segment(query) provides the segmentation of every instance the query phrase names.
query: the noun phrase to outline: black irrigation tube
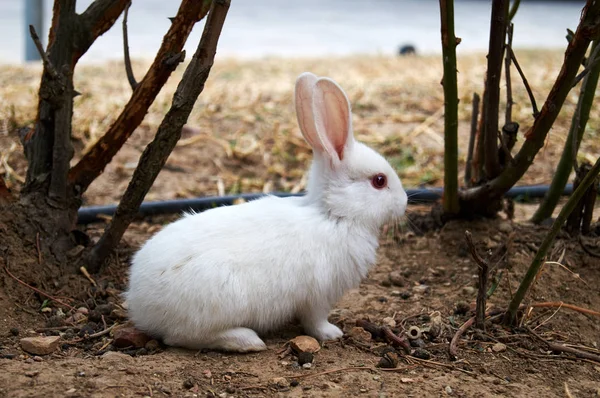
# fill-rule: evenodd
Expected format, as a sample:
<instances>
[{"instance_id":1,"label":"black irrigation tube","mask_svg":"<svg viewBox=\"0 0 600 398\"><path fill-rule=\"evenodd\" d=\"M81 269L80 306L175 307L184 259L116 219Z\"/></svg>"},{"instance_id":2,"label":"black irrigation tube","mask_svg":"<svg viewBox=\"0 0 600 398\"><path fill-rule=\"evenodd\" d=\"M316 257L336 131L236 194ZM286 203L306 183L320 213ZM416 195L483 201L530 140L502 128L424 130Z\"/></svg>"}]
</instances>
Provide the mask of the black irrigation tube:
<instances>
[{"instance_id":1,"label":"black irrigation tube","mask_svg":"<svg viewBox=\"0 0 600 398\"><path fill-rule=\"evenodd\" d=\"M140 216L145 216L180 213L184 211L192 210L198 212L215 207L226 205L231 205L237 199L252 200L263 196L266 194L248 194L232 195L216 197L206 197L171 200L155 202L145 202L140 206L139 213ZM115 213L117 205L110 205L106 206L92 206L80 208L78 212L78 224L88 224L93 222L102 221L102 215L111 216ZM526 200L534 198L540 198L544 196L548 190L549 186L545 185L538 185L534 186L526 186L514 187L507 192L505 196L511 198L518 200ZM441 199L443 188L430 188L428 189L409 189L406 191L409 198L409 204L421 204L434 202ZM300 196L303 194L278 193L277 192L271 194L279 197ZM569 195L573 192L572 184L567 184L562 195Z\"/></svg>"}]
</instances>

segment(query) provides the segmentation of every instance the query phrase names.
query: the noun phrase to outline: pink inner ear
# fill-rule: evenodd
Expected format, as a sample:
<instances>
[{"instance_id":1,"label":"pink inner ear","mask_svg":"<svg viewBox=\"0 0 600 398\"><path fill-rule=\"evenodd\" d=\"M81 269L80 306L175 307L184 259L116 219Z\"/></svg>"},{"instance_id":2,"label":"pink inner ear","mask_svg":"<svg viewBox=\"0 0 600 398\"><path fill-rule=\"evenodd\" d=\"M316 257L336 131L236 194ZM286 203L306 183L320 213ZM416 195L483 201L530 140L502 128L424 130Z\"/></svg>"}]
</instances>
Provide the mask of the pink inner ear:
<instances>
[{"instance_id":1,"label":"pink inner ear","mask_svg":"<svg viewBox=\"0 0 600 398\"><path fill-rule=\"evenodd\" d=\"M314 149L322 151L324 149L315 128L315 125L313 109L313 95L315 83L318 79L313 73L305 72L298 77L295 88L295 103L297 118L302 134L307 141Z\"/></svg>"},{"instance_id":2,"label":"pink inner ear","mask_svg":"<svg viewBox=\"0 0 600 398\"><path fill-rule=\"evenodd\" d=\"M339 160L343 160L344 152L350 134L350 121L349 117L350 107L347 97L339 86L331 80L326 78L320 78L315 85L314 102L314 109L316 129L323 142L325 148L326 148L332 157L334 151Z\"/></svg>"},{"instance_id":3,"label":"pink inner ear","mask_svg":"<svg viewBox=\"0 0 600 398\"><path fill-rule=\"evenodd\" d=\"M324 120L326 132L329 139L340 160L343 160L344 150L348 136L349 125L348 124L347 102L345 98L341 98L337 95L331 92L326 91L322 94L324 95L325 111Z\"/></svg>"}]
</instances>

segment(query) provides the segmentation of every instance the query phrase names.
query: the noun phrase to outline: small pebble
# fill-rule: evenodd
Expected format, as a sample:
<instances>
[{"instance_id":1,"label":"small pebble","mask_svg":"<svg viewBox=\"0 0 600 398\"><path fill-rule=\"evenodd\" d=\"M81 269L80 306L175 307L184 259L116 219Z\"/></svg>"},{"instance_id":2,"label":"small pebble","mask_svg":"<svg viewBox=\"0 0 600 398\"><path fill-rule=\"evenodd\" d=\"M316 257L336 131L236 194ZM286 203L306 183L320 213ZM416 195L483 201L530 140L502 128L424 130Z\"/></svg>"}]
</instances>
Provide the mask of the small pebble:
<instances>
[{"instance_id":1,"label":"small pebble","mask_svg":"<svg viewBox=\"0 0 600 398\"><path fill-rule=\"evenodd\" d=\"M506 351L507 347L505 344L501 343L497 343L492 346L492 351L498 353Z\"/></svg>"},{"instance_id":2,"label":"small pebble","mask_svg":"<svg viewBox=\"0 0 600 398\"><path fill-rule=\"evenodd\" d=\"M412 354L414 357L426 360L429 360L431 357L431 353L428 351L422 348L416 348Z\"/></svg>"},{"instance_id":3,"label":"small pebble","mask_svg":"<svg viewBox=\"0 0 600 398\"><path fill-rule=\"evenodd\" d=\"M300 384L298 380L293 380L290 382L290 386L295 387L299 385Z\"/></svg>"},{"instance_id":4,"label":"small pebble","mask_svg":"<svg viewBox=\"0 0 600 398\"><path fill-rule=\"evenodd\" d=\"M10 333L14 336L18 336L20 332L19 328L15 327L14 327L10 329Z\"/></svg>"},{"instance_id":5,"label":"small pebble","mask_svg":"<svg viewBox=\"0 0 600 398\"><path fill-rule=\"evenodd\" d=\"M476 289L474 287L470 286L466 286L462 288L462 293L466 295L473 295L476 291Z\"/></svg>"},{"instance_id":6,"label":"small pebble","mask_svg":"<svg viewBox=\"0 0 600 398\"><path fill-rule=\"evenodd\" d=\"M302 366L302 368L307 369L311 369L312 367L312 363L304 363Z\"/></svg>"},{"instance_id":7,"label":"small pebble","mask_svg":"<svg viewBox=\"0 0 600 398\"><path fill-rule=\"evenodd\" d=\"M409 299L411 297L411 293L409 291L405 291L400 294L400 298L404 299L405 300Z\"/></svg>"},{"instance_id":8,"label":"small pebble","mask_svg":"<svg viewBox=\"0 0 600 398\"><path fill-rule=\"evenodd\" d=\"M419 338L415 339L409 339L409 342L412 347L425 347L426 343L425 342L422 338Z\"/></svg>"},{"instance_id":9,"label":"small pebble","mask_svg":"<svg viewBox=\"0 0 600 398\"><path fill-rule=\"evenodd\" d=\"M464 301L460 301L456 303L456 308L455 306L454 314L459 315L465 315L470 309L470 304Z\"/></svg>"},{"instance_id":10,"label":"small pebble","mask_svg":"<svg viewBox=\"0 0 600 398\"><path fill-rule=\"evenodd\" d=\"M42 358L39 356L33 356L32 359L36 362L43 362L43 358Z\"/></svg>"},{"instance_id":11,"label":"small pebble","mask_svg":"<svg viewBox=\"0 0 600 398\"><path fill-rule=\"evenodd\" d=\"M290 382L284 377L277 377L271 380L271 384L272 384L281 389L284 388L286 388L290 386Z\"/></svg>"},{"instance_id":12,"label":"small pebble","mask_svg":"<svg viewBox=\"0 0 600 398\"><path fill-rule=\"evenodd\" d=\"M298 353L305 352L309 352L314 353L320 350L321 347L316 339L310 336L305 336L301 335L303 336L298 336L293 339L289 341L290 346L294 352Z\"/></svg>"},{"instance_id":13,"label":"small pebble","mask_svg":"<svg viewBox=\"0 0 600 398\"><path fill-rule=\"evenodd\" d=\"M405 278L401 273L397 271L394 271L390 273L388 278L389 278L390 283L395 286L401 287L405 286L406 282Z\"/></svg>"},{"instance_id":14,"label":"small pebble","mask_svg":"<svg viewBox=\"0 0 600 398\"><path fill-rule=\"evenodd\" d=\"M452 395L453 391L451 387L450 386L446 386L445 389L446 394L451 395Z\"/></svg>"},{"instance_id":15,"label":"small pebble","mask_svg":"<svg viewBox=\"0 0 600 398\"><path fill-rule=\"evenodd\" d=\"M367 391L367 389L363 388L361 388L360 391L362 393L366 393Z\"/></svg>"},{"instance_id":16,"label":"small pebble","mask_svg":"<svg viewBox=\"0 0 600 398\"><path fill-rule=\"evenodd\" d=\"M186 389L190 389L195 386L193 380L189 379L186 379L183 383L183 387Z\"/></svg>"},{"instance_id":17,"label":"small pebble","mask_svg":"<svg viewBox=\"0 0 600 398\"><path fill-rule=\"evenodd\" d=\"M149 351L153 351L157 350L160 346L159 342L157 340L153 339L151 340L150 340L145 344L145 348Z\"/></svg>"},{"instance_id":18,"label":"small pebble","mask_svg":"<svg viewBox=\"0 0 600 398\"><path fill-rule=\"evenodd\" d=\"M383 318L383 323L391 328L395 328L396 326L396 321L391 317L385 317L387 318Z\"/></svg>"},{"instance_id":19,"label":"small pebble","mask_svg":"<svg viewBox=\"0 0 600 398\"><path fill-rule=\"evenodd\" d=\"M309 352L303 352L298 354L298 361L299 365L309 364L313 362L314 357L313 353Z\"/></svg>"},{"instance_id":20,"label":"small pebble","mask_svg":"<svg viewBox=\"0 0 600 398\"><path fill-rule=\"evenodd\" d=\"M427 294L429 293L431 289L429 285L423 284L418 284L420 285L413 286L412 290L416 293L419 294Z\"/></svg>"}]
</instances>

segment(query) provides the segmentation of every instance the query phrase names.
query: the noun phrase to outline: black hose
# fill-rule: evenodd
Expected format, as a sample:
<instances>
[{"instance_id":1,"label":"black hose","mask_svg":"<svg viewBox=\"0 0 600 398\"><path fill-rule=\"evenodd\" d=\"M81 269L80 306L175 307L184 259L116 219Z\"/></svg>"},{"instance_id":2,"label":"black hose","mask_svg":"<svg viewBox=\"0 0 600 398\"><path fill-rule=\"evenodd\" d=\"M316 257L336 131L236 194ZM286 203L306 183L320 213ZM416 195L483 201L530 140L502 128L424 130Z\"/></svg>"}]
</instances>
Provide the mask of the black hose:
<instances>
[{"instance_id":1,"label":"black hose","mask_svg":"<svg viewBox=\"0 0 600 398\"><path fill-rule=\"evenodd\" d=\"M139 209L139 215L144 216L179 213L190 210L198 212L215 207L226 205L231 205L236 199L252 200L264 196L264 194L241 194L216 197L205 197L185 199L170 200L155 202L143 202ZM101 215L111 216L116 212L117 205L110 205L106 206L92 206L80 208L78 212L78 224L88 224L93 222L102 221ZM525 201L532 198L540 198L544 196L550 187L546 185L537 185L535 186L527 186L513 187L507 192L505 196L516 200ZM429 203L437 201L442 197L443 188L430 188L428 189L410 189L406 191L408 196L409 204L418 204ZM304 194L276 193L271 194L279 197L300 196ZM567 184L562 195L570 195L572 192L572 184Z\"/></svg>"}]
</instances>

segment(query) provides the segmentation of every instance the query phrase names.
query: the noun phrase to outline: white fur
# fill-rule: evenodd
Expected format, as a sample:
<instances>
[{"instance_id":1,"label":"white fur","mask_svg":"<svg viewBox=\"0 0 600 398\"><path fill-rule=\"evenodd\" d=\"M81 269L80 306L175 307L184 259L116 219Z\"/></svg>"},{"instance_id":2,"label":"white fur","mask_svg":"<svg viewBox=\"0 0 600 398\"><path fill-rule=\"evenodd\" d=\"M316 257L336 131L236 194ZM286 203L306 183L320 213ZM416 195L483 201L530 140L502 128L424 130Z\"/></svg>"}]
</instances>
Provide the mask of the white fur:
<instances>
[{"instance_id":1,"label":"white fur","mask_svg":"<svg viewBox=\"0 0 600 398\"><path fill-rule=\"evenodd\" d=\"M234 351L258 351L267 348L258 335L274 329L297 317L307 332L322 341L342 337L341 330L327 321L329 310L347 290L357 286L375 261L379 230L383 223L404 215L407 199L400 180L385 159L363 144L354 141L351 129L349 103L342 90L331 80L305 73L299 77L296 86L296 105L302 132L315 151L306 197L280 198L269 196L240 205L216 208L199 214L189 214L166 227L146 242L133 258L127 299L131 319L138 328L164 340L165 344L195 348L211 348ZM384 172L388 178L388 187L379 191L371 186L371 176ZM321 108L332 105L346 104L333 113ZM323 131L343 127L349 130L343 133ZM325 101L314 100L318 93ZM322 118L316 125L315 117Z\"/></svg>"}]
</instances>

